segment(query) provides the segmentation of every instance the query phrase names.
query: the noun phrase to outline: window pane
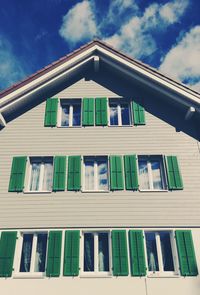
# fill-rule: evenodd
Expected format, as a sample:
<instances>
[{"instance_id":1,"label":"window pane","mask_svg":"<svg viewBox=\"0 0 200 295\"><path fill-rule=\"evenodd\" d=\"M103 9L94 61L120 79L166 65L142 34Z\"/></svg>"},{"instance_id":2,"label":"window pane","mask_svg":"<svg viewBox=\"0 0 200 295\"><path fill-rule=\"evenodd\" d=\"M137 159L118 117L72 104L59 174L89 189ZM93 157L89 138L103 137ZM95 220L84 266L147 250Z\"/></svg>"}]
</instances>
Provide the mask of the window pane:
<instances>
[{"instance_id":1,"label":"window pane","mask_svg":"<svg viewBox=\"0 0 200 295\"><path fill-rule=\"evenodd\" d=\"M42 190L45 191L51 191L52 189L53 172L53 167L52 163L44 163L44 170L43 185Z\"/></svg>"},{"instance_id":2,"label":"window pane","mask_svg":"<svg viewBox=\"0 0 200 295\"><path fill-rule=\"evenodd\" d=\"M94 271L94 237L92 233L85 233L84 236L84 271L90 272L88 271Z\"/></svg>"},{"instance_id":3,"label":"window pane","mask_svg":"<svg viewBox=\"0 0 200 295\"><path fill-rule=\"evenodd\" d=\"M109 250L108 237L108 233L99 233L98 236L98 247L99 245L98 252L98 261L99 271L109 271Z\"/></svg>"},{"instance_id":4,"label":"window pane","mask_svg":"<svg viewBox=\"0 0 200 295\"><path fill-rule=\"evenodd\" d=\"M147 165L147 161L143 160L139 160L139 176L140 188L143 189L150 189L149 179Z\"/></svg>"},{"instance_id":5,"label":"window pane","mask_svg":"<svg viewBox=\"0 0 200 295\"><path fill-rule=\"evenodd\" d=\"M85 189L88 190L94 190L94 160L91 160L85 159Z\"/></svg>"},{"instance_id":6,"label":"window pane","mask_svg":"<svg viewBox=\"0 0 200 295\"><path fill-rule=\"evenodd\" d=\"M69 105L66 105L62 106L61 122L61 126L69 126Z\"/></svg>"},{"instance_id":7,"label":"window pane","mask_svg":"<svg viewBox=\"0 0 200 295\"><path fill-rule=\"evenodd\" d=\"M98 189L101 190L108 190L108 171L107 160L101 159L103 160L99 160L97 161L98 167Z\"/></svg>"},{"instance_id":8,"label":"window pane","mask_svg":"<svg viewBox=\"0 0 200 295\"><path fill-rule=\"evenodd\" d=\"M111 105L110 108L110 125L118 125L118 109L117 105Z\"/></svg>"},{"instance_id":9,"label":"window pane","mask_svg":"<svg viewBox=\"0 0 200 295\"><path fill-rule=\"evenodd\" d=\"M160 236L161 246L162 255L163 265L164 271L174 271L174 266L172 254L172 251L170 237L170 233L168 232L160 232Z\"/></svg>"},{"instance_id":10,"label":"window pane","mask_svg":"<svg viewBox=\"0 0 200 295\"><path fill-rule=\"evenodd\" d=\"M20 268L20 272L28 272L30 271L31 259L32 250L33 234L24 234L23 237L22 253L21 257Z\"/></svg>"},{"instance_id":11,"label":"window pane","mask_svg":"<svg viewBox=\"0 0 200 295\"><path fill-rule=\"evenodd\" d=\"M128 104L122 104L121 107L121 115L122 125L130 125L130 115L129 108Z\"/></svg>"},{"instance_id":12,"label":"window pane","mask_svg":"<svg viewBox=\"0 0 200 295\"><path fill-rule=\"evenodd\" d=\"M161 178L161 174L160 161L151 161L151 165L153 180L153 188L156 189L163 189L162 179Z\"/></svg>"},{"instance_id":13,"label":"window pane","mask_svg":"<svg viewBox=\"0 0 200 295\"><path fill-rule=\"evenodd\" d=\"M156 245L155 233L149 232L147 233L145 233L146 241L147 254L148 262L148 267L149 271L154 271L154 272L159 270L158 265L158 261Z\"/></svg>"},{"instance_id":14,"label":"window pane","mask_svg":"<svg viewBox=\"0 0 200 295\"><path fill-rule=\"evenodd\" d=\"M37 234L37 244L35 260L35 266L34 271L37 272L44 272L45 270L46 253L47 239L47 234L45 233L43 234Z\"/></svg>"},{"instance_id":15,"label":"window pane","mask_svg":"<svg viewBox=\"0 0 200 295\"><path fill-rule=\"evenodd\" d=\"M81 120L81 105L79 104L75 104L73 107L73 126L80 126Z\"/></svg>"},{"instance_id":16,"label":"window pane","mask_svg":"<svg viewBox=\"0 0 200 295\"><path fill-rule=\"evenodd\" d=\"M30 191L38 191L39 189L39 185L40 173L41 163L32 163L31 170L31 174L30 187Z\"/></svg>"}]
</instances>

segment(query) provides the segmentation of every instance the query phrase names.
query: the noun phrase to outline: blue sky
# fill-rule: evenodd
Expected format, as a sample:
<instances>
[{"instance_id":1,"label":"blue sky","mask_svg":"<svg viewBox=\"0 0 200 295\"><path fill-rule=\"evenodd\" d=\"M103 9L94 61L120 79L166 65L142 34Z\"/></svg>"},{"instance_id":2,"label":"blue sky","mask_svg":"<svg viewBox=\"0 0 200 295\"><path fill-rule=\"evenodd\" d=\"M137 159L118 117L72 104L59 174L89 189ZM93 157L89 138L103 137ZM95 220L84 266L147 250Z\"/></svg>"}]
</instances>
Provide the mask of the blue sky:
<instances>
[{"instance_id":1,"label":"blue sky","mask_svg":"<svg viewBox=\"0 0 200 295\"><path fill-rule=\"evenodd\" d=\"M0 91L38 70L91 40L95 37L101 39L117 49L160 70L164 73L192 87L200 92L200 0L194 0L109 0L40 0L1 0L0 13Z\"/></svg>"}]
</instances>

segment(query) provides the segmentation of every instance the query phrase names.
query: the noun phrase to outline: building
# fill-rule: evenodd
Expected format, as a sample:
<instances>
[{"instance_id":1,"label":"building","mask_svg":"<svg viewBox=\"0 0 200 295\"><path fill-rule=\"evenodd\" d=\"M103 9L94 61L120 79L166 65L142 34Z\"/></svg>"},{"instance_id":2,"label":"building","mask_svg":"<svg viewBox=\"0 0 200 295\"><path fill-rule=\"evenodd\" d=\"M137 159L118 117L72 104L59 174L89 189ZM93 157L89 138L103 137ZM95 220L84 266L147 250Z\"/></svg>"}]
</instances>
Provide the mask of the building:
<instances>
[{"instance_id":1,"label":"building","mask_svg":"<svg viewBox=\"0 0 200 295\"><path fill-rule=\"evenodd\" d=\"M100 41L95 40L50 65L0 94L0 235L0 290L3 295L68 294L121 294L154 295L167 294L198 295L200 291L200 146L199 140L200 104L200 94L165 76L154 69L119 52Z\"/></svg>"}]
</instances>

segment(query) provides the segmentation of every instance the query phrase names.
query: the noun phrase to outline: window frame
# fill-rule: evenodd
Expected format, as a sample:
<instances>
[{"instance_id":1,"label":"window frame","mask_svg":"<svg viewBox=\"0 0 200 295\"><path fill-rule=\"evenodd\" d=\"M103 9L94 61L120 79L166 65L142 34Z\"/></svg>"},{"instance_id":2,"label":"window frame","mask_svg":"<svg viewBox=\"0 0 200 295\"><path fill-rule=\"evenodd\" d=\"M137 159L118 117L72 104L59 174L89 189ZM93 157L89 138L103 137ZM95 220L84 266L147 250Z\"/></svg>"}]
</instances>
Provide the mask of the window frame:
<instances>
[{"instance_id":1,"label":"window frame","mask_svg":"<svg viewBox=\"0 0 200 295\"><path fill-rule=\"evenodd\" d=\"M78 98L79 97L75 98L60 98L59 101L58 110L58 114L57 127L64 128L81 128L82 126L82 108L83 98ZM69 126L63 126L62 123L62 104L65 105L69 105ZM73 108L75 104L80 104L80 125L74 126L73 125Z\"/></svg>"},{"instance_id":2,"label":"window frame","mask_svg":"<svg viewBox=\"0 0 200 295\"><path fill-rule=\"evenodd\" d=\"M51 193L53 190L53 186L54 168L54 157L52 156L30 156L28 157L27 158L27 167L25 177L25 189L22 191L25 193L33 194L44 193ZM50 159L52 164L52 181L51 190L42 190L43 181L44 177L44 167L45 159ZM39 180L39 189L37 190L30 190L31 178L32 169L32 165L31 160L33 159L41 164Z\"/></svg>"},{"instance_id":3,"label":"window frame","mask_svg":"<svg viewBox=\"0 0 200 295\"><path fill-rule=\"evenodd\" d=\"M168 192L167 177L166 164L165 166L164 156L162 155L137 155L137 161L138 179L139 186L138 187L138 191L143 192ZM161 169L160 170L162 186L164 188L160 189L154 189L153 186L153 178L151 164L151 160L159 160ZM140 172L139 168L140 168L139 164L139 160L140 158L143 160L147 160L147 172L149 184L150 188L141 188L140 185Z\"/></svg>"},{"instance_id":4,"label":"window frame","mask_svg":"<svg viewBox=\"0 0 200 295\"><path fill-rule=\"evenodd\" d=\"M101 193L110 192L110 174L109 157L108 155L85 155L81 157L82 162L81 173L82 175L81 180L82 184L81 188L81 192L85 193L96 192ZM98 189L98 184L97 186L98 180L98 167L97 160L95 162L95 159L97 159L99 158L105 158L107 162L107 179L108 187L106 190L102 190ZM89 158L94 159L94 188L93 190L87 190L85 187L85 179L86 181L85 174L86 171L85 166L85 158Z\"/></svg>"},{"instance_id":5,"label":"window frame","mask_svg":"<svg viewBox=\"0 0 200 295\"><path fill-rule=\"evenodd\" d=\"M82 230L81 234L80 249L80 272L79 276L82 277L111 277L113 276L112 271L112 246L111 235L112 229L105 230L103 229L95 230L91 230L87 229L89 230ZM108 235L108 247L109 265L109 271L98 271L98 234L100 234L101 233L107 233ZM94 235L94 271L84 271L84 234L87 234L85 233L90 233Z\"/></svg>"},{"instance_id":6,"label":"window frame","mask_svg":"<svg viewBox=\"0 0 200 295\"><path fill-rule=\"evenodd\" d=\"M149 229L145 229L143 230L144 242L145 258L146 262L147 272L147 277L180 277L179 265L178 256L177 245L176 247L175 231L172 229L159 230ZM170 235L170 243L172 254L174 269L174 271L164 271L164 268L162 259L162 255L161 242L159 233L163 233L161 232L168 232ZM147 246L146 235L147 232L155 233L156 249L158 261L158 265L159 269L158 271L149 271L148 262Z\"/></svg>"},{"instance_id":7,"label":"window frame","mask_svg":"<svg viewBox=\"0 0 200 295\"><path fill-rule=\"evenodd\" d=\"M108 98L108 104L107 108L108 112L108 126L111 127L128 127L133 126L132 111L131 100L122 98ZM118 114L118 124L116 125L111 125L110 120L110 103L117 104ZM121 106L123 104L127 104L128 106L129 112L129 116L130 124L126 125L121 123L123 122L122 121Z\"/></svg>"},{"instance_id":8,"label":"window frame","mask_svg":"<svg viewBox=\"0 0 200 295\"><path fill-rule=\"evenodd\" d=\"M27 278L25 277L32 278L45 278L46 276L47 257L48 249L48 242L49 232L46 230L43 230L39 231L22 231L18 232L17 236L18 242L16 246L14 260L14 267L15 271L13 273L13 277L16 278ZM36 252L37 246L38 234L47 234L46 252L45 263L45 271L43 272L38 272L34 271L35 262L36 258ZM26 234L33 234L32 248L31 253L31 257L30 262L31 260L30 267L30 271L28 272L20 272L20 268L22 255L23 241L23 235Z\"/></svg>"}]
</instances>

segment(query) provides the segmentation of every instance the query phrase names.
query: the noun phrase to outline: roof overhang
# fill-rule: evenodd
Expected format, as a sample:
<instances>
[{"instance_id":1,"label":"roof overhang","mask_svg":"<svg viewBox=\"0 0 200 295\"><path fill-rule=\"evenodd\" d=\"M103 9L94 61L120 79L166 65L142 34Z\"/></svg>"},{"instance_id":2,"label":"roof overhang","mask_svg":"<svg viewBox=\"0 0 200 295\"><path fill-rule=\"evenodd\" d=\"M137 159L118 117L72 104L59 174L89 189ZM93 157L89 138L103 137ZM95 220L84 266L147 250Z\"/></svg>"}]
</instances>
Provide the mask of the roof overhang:
<instances>
[{"instance_id":1,"label":"roof overhang","mask_svg":"<svg viewBox=\"0 0 200 295\"><path fill-rule=\"evenodd\" d=\"M133 80L138 82L166 96L168 99L184 106L187 110L193 108L194 112L200 114L200 94L184 85L175 81L152 68L119 52L102 42L98 41L93 41L78 50L38 72L31 77L12 87L11 88L0 93L0 111L1 115L0 120L0 124L6 124L5 119L2 119L5 113L5 115L27 102L37 97L47 89L55 86L67 79L71 78L78 73L86 69L89 65L94 67L94 71L97 72L101 67L105 65L116 71L120 75L126 76ZM191 116L187 114L187 118Z\"/></svg>"}]
</instances>

